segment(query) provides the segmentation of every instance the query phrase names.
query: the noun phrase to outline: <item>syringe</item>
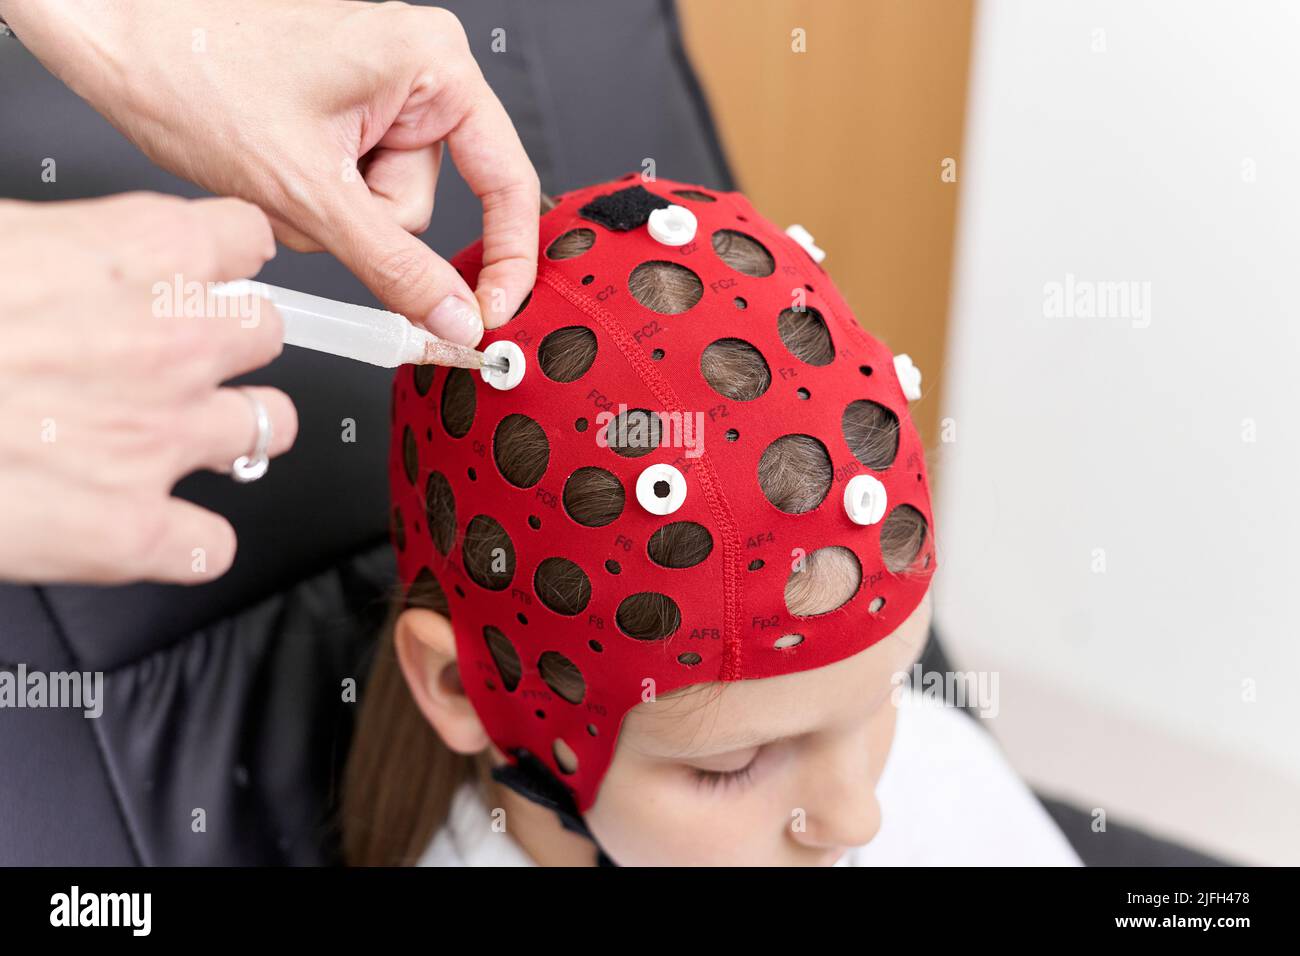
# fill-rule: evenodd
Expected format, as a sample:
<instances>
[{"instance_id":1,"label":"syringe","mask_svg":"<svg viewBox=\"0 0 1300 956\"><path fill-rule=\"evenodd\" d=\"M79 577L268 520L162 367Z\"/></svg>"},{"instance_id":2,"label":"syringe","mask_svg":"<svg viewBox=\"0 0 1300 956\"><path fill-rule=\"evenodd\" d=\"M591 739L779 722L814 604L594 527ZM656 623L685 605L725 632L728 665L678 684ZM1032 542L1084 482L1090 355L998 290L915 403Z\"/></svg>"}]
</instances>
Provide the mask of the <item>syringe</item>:
<instances>
[{"instance_id":1,"label":"syringe","mask_svg":"<svg viewBox=\"0 0 1300 956\"><path fill-rule=\"evenodd\" d=\"M442 340L396 313L338 301L250 280L241 280L215 285L213 294L229 297L251 295L266 298L276 306L283 319L286 343L389 368L404 364L432 364L473 369L488 368L501 373L509 369L504 362L488 358L470 347Z\"/></svg>"}]
</instances>

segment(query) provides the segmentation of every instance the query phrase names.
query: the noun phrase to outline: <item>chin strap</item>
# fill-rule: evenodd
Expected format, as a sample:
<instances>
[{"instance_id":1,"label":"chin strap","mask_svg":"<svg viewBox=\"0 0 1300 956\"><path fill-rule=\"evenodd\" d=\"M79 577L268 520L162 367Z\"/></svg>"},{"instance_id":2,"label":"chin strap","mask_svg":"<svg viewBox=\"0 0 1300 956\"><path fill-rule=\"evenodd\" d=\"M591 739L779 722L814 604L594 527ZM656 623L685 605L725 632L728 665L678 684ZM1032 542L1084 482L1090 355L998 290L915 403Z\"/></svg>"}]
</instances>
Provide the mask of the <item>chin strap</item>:
<instances>
[{"instance_id":1,"label":"chin strap","mask_svg":"<svg viewBox=\"0 0 1300 956\"><path fill-rule=\"evenodd\" d=\"M532 801L555 812L564 828L587 838L595 845L597 853L597 866L618 866L604 851L577 810L576 802L570 790L559 781L546 765L524 748L515 748L509 752L517 762L492 768L492 778Z\"/></svg>"}]
</instances>

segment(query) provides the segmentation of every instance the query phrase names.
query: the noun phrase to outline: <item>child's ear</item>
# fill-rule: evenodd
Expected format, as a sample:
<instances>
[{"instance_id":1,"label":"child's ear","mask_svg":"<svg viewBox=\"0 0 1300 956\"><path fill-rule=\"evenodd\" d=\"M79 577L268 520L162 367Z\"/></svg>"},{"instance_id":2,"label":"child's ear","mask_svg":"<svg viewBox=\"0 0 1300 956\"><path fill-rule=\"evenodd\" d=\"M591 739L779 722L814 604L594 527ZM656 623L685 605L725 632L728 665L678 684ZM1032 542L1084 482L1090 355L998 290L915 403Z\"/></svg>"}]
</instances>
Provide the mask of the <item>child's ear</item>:
<instances>
[{"instance_id":1,"label":"child's ear","mask_svg":"<svg viewBox=\"0 0 1300 956\"><path fill-rule=\"evenodd\" d=\"M394 631L395 650L401 670L417 707L449 748L456 752L469 755L480 753L490 745L490 739L463 688L458 669L454 634L447 617L430 610L411 607L399 614Z\"/></svg>"}]
</instances>

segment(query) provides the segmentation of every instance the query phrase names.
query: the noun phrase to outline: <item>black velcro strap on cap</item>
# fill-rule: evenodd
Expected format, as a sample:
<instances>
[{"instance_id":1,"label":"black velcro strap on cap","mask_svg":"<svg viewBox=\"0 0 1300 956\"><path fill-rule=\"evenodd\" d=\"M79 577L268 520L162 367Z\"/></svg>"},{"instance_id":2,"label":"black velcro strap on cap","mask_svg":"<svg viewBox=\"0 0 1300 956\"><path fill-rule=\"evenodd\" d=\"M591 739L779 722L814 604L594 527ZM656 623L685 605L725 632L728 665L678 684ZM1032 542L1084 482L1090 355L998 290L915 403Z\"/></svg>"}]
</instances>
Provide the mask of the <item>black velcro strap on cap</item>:
<instances>
[{"instance_id":1,"label":"black velcro strap on cap","mask_svg":"<svg viewBox=\"0 0 1300 956\"><path fill-rule=\"evenodd\" d=\"M597 866L617 866L596 840L579 813L571 791L558 780L546 765L524 748L516 748L510 752L518 762L492 768L491 774L494 779L532 801L555 812L565 829L585 837L597 847Z\"/></svg>"},{"instance_id":2,"label":"black velcro strap on cap","mask_svg":"<svg viewBox=\"0 0 1300 956\"><path fill-rule=\"evenodd\" d=\"M585 205L579 211L579 215L615 231L627 231L645 225L652 211L672 205L669 201L650 192L642 186L638 185L598 197Z\"/></svg>"}]
</instances>

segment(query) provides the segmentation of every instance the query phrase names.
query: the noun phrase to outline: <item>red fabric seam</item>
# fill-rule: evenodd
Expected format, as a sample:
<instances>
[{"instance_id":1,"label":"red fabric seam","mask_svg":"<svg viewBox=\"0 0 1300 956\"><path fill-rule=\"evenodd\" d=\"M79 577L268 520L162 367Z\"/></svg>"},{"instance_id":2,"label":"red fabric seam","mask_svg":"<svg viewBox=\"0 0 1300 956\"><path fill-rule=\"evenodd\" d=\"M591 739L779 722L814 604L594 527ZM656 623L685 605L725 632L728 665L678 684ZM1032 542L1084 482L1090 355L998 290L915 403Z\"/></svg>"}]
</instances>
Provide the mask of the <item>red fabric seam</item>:
<instances>
[{"instance_id":1,"label":"red fabric seam","mask_svg":"<svg viewBox=\"0 0 1300 956\"><path fill-rule=\"evenodd\" d=\"M738 526L723 493L709 453L705 451L694 468L723 538L724 636L724 656L720 677L724 681L739 680L742 675L740 628L740 581L739 574L740 546ZM553 270L546 270L537 277L596 321L615 343L634 370L668 411L687 412L682 402L621 324L599 304L585 295L564 276Z\"/></svg>"}]
</instances>

